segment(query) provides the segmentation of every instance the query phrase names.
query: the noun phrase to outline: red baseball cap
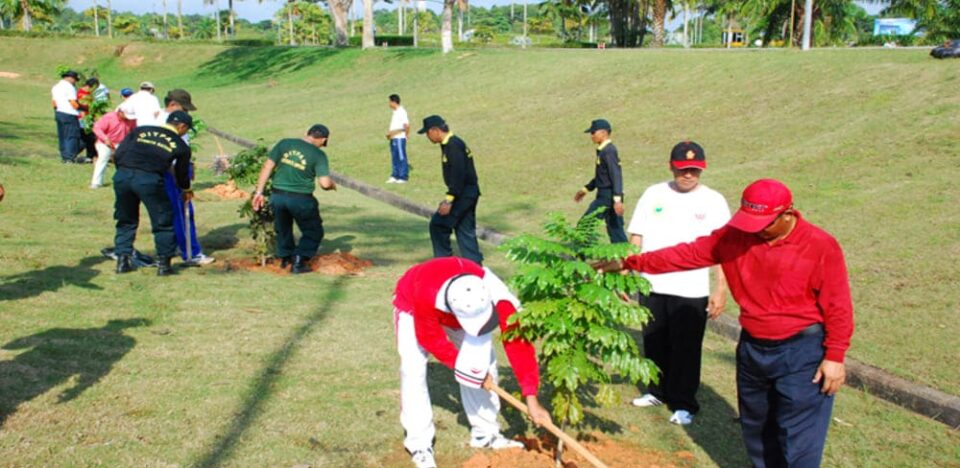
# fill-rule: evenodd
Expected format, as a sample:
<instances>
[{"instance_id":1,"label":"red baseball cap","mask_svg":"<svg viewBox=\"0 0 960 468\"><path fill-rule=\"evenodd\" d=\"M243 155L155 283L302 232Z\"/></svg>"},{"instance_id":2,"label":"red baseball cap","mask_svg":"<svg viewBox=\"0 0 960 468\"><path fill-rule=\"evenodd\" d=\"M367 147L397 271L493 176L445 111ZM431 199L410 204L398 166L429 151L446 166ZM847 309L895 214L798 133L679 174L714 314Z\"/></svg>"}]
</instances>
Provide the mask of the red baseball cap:
<instances>
[{"instance_id":1,"label":"red baseball cap","mask_svg":"<svg viewBox=\"0 0 960 468\"><path fill-rule=\"evenodd\" d=\"M679 170L684 169L691 168L706 169L705 154L703 148L695 142L689 141L683 141L674 146L671 152L670 162L672 167Z\"/></svg>"},{"instance_id":2,"label":"red baseball cap","mask_svg":"<svg viewBox=\"0 0 960 468\"><path fill-rule=\"evenodd\" d=\"M778 180L770 179L760 179L747 186L742 195L740 208L727 224L743 232L755 233L761 231L771 223L782 213L792 207L792 195L788 187Z\"/></svg>"}]
</instances>

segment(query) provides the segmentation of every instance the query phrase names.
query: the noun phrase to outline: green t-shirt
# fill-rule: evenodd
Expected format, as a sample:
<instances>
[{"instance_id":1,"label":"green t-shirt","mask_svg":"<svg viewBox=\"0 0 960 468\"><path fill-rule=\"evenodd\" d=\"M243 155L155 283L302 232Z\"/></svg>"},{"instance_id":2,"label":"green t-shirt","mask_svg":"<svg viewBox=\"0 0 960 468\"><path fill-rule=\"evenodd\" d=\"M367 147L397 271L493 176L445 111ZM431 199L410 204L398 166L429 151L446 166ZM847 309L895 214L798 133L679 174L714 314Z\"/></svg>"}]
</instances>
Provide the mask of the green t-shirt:
<instances>
[{"instance_id":1,"label":"green t-shirt","mask_svg":"<svg viewBox=\"0 0 960 468\"><path fill-rule=\"evenodd\" d=\"M276 163L276 168L272 179L274 188L290 192L312 194L315 190L315 177L329 176L328 160L326 154L318 148L300 139L282 139L276 144L269 154L269 159Z\"/></svg>"}]
</instances>

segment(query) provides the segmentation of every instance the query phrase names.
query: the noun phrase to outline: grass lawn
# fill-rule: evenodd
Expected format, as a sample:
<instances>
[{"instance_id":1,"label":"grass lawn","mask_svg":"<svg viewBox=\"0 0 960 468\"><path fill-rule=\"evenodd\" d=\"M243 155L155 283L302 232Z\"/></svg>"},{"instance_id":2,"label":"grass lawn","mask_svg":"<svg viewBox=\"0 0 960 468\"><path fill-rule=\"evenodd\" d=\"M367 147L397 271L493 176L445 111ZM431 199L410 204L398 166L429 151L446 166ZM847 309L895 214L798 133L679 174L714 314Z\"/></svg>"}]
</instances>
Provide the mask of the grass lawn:
<instances>
[{"instance_id":1,"label":"grass lawn","mask_svg":"<svg viewBox=\"0 0 960 468\"><path fill-rule=\"evenodd\" d=\"M0 78L0 180L10 193L0 206L0 363L0 459L10 465L185 464L376 466L404 463L398 419L398 387L388 305L393 283L407 266L430 255L425 222L347 191L319 194L328 233L322 251L338 249L375 262L363 277L284 277L204 267L162 281L146 271L118 277L97 252L112 241L112 191L87 189L90 168L57 164L49 94L52 70L59 63L98 68L109 87L121 88L149 78L162 90L183 86L193 93L199 116L215 127L252 139L299 135L316 120L332 128L330 153L334 169L374 184L389 176L388 152L381 137L389 117L385 96L398 91L414 120L433 112L443 114L477 154L483 192L479 222L511 234L536 229L546 211L580 212L569 198L589 177L592 150L583 130L598 115L611 119L627 175L628 211L645 186L665 178L668 149L679 139L690 137L705 145L712 166L703 180L735 201L742 186L754 178L776 175L792 186L803 214L834 233L845 248L854 289L858 326L851 355L916 381L960 394L960 371L953 365L958 343L956 264L944 260L960 254L960 215L952 206L960 194L948 174L959 165L957 68L927 59L921 51L818 51L808 54L779 52L471 51L444 57L431 50L234 49L206 45L130 44L117 56L119 41L4 38L0 45L0 71L20 73L20 79ZM951 465L960 463L957 432L849 388L839 397L827 450L827 464L849 466ZM745 465L734 415L732 344L712 336L706 343L702 416L689 431L666 425L667 410L644 412L623 406L596 412L620 428L614 438L669 453L691 451L694 465ZM198 209L204 250L222 260L249 256L250 244L234 203L201 194ZM461 462L470 455L449 371L433 369L440 462ZM442 194L436 148L416 137L409 144L414 182L388 189L431 206ZM198 161L209 164L216 145L205 135ZM510 270L488 244L483 247L493 269ZM205 188L219 181L202 169L197 183ZM137 246L152 252L152 239L145 227ZM513 412L505 410L513 434L524 429ZM624 402L635 393L623 386Z\"/></svg>"},{"instance_id":2,"label":"grass lawn","mask_svg":"<svg viewBox=\"0 0 960 468\"><path fill-rule=\"evenodd\" d=\"M222 270L223 260L243 258L252 250L246 231L235 215L236 201L222 201L201 192L198 205L202 244L221 266L184 270L176 277L158 279L150 269L118 277L97 251L111 242L111 189L86 190L89 166L63 166L49 158L4 156L0 172L10 192L0 207L0 261L4 265L0 288L0 455L8 465L184 465L289 466L304 462L316 466L406 466L398 417L399 391L389 303L394 281L409 264L430 257L425 222L348 191L319 194L328 235L321 252L340 250L375 262L361 277L328 277L317 274L295 277ZM594 411L618 442L660 452L683 466L741 466L746 463L734 417L733 344L711 335L706 342L702 417L687 430L665 423L670 414L663 408L643 412L625 405L636 393L627 385L621 386L624 405ZM849 388L840 395L827 451L827 464L848 466L956 464L960 442L955 431ZM435 363L430 368L441 464L460 464L475 452L462 448L468 436L451 373ZM505 409L505 428L514 436L527 430L515 411ZM490 245L484 245L492 268L510 271ZM152 252L149 227L142 227L137 246ZM209 170L200 170L199 187L216 183ZM507 389L517 390L509 371L502 369ZM672 456L683 451L693 453L693 460Z\"/></svg>"}]
</instances>

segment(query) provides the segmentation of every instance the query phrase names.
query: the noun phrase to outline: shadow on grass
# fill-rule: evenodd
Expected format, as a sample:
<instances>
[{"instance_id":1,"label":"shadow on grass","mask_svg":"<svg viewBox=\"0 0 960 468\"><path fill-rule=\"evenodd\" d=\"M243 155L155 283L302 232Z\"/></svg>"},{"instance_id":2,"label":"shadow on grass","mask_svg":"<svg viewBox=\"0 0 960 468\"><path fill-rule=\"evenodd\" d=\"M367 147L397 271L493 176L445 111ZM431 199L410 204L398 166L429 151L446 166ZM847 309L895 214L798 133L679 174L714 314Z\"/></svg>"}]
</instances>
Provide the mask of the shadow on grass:
<instances>
[{"instance_id":1,"label":"shadow on grass","mask_svg":"<svg viewBox=\"0 0 960 468\"><path fill-rule=\"evenodd\" d=\"M411 216L401 215L396 216L366 215L358 207L335 206L321 206L321 214L324 219L325 237L320 247L320 254L338 251L351 252L359 247L363 252L362 259L370 261L379 266L386 266L398 262L413 263L419 260L409 258L411 254L421 247L425 255L429 256L431 251L427 220Z\"/></svg>"},{"instance_id":2,"label":"shadow on grass","mask_svg":"<svg viewBox=\"0 0 960 468\"><path fill-rule=\"evenodd\" d=\"M333 48L307 48L271 46L273 47L236 47L227 49L219 53L212 59L199 67L199 76L206 76L229 77L240 80L275 77L282 74L289 74L314 65L340 53L340 50Z\"/></svg>"},{"instance_id":3,"label":"shadow on grass","mask_svg":"<svg viewBox=\"0 0 960 468\"><path fill-rule=\"evenodd\" d=\"M239 242L238 233L240 230L249 226L245 223L234 223L236 224L218 227L208 232L200 238L198 240L203 249L205 254L209 255L218 251L228 250L234 247Z\"/></svg>"},{"instance_id":4,"label":"shadow on grass","mask_svg":"<svg viewBox=\"0 0 960 468\"><path fill-rule=\"evenodd\" d=\"M701 447L717 466L750 466L750 462L746 455L743 445L737 411L720 395L708 385L702 384L697 395L701 408L692 424L683 427L695 444Z\"/></svg>"},{"instance_id":5,"label":"shadow on grass","mask_svg":"<svg viewBox=\"0 0 960 468\"><path fill-rule=\"evenodd\" d=\"M266 404L272 397L275 390L275 384L280 377L286 364L298 350L304 339L308 337L317 325L325 319L332 308L344 295L343 289L348 278L340 276L336 278L324 297L318 301L320 305L295 329L290 333L281 346L267 358L266 364L252 382L240 408L236 411L232 421L216 438L205 454L201 456L195 465L201 467L212 467L220 465L231 457L240 439L261 414Z\"/></svg>"},{"instance_id":6,"label":"shadow on grass","mask_svg":"<svg viewBox=\"0 0 960 468\"><path fill-rule=\"evenodd\" d=\"M77 266L52 266L39 270L0 277L0 301L9 300L17 300L39 295L48 291L55 291L67 285L71 285L86 289L102 290L101 287L90 281L100 273L92 267L107 260L104 256L92 256L82 259Z\"/></svg>"},{"instance_id":7,"label":"shadow on grass","mask_svg":"<svg viewBox=\"0 0 960 468\"><path fill-rule=\"evenodd\" d=\"M0 140L20 140L51 139L55 143L57 138L55 130L56 126L52 115L49 121L50 126L43 130L38 129L38 126L28 126L6 121L0 121Z\"/></svg>"},{"instance_id":8,"label":"shadow on grass","mask_svg":"<svg viewBox=\"0 0 960 468\"><path fill-rule=\"evenodd\" d=\"M124 333L124 329L150 325L151 321L141 318L122 320L112 320L100 328L73 329L55 328L9 342L1 347L6 350L17 350L30 349L7 361L0 361L0 428L8 417L14 413L19 405L29 401L57 386L69 381L76 375L75 384L58 395L58 403L64 403L74 399L109 373L113 365L117 362L135 346L136 340Z\"/></svg>"}]
</instances>

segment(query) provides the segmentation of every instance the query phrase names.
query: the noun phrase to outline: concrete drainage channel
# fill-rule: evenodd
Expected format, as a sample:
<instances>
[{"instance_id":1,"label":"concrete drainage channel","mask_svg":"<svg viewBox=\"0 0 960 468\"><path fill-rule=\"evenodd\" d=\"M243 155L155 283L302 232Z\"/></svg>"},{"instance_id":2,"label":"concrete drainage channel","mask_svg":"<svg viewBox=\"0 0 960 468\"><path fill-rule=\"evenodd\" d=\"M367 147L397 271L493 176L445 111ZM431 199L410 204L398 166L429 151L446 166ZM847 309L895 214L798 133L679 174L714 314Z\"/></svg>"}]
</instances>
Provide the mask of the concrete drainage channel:
<instances>
[{"instance_id":1,"label":"concrete drainage channel","mask_svg":"<svg viewBox=\"0 0 960 468\"><path fill-rule=\"evenodd\" d=\"M940 422L954 429L960 429L960 397L943 392L930 387L895 376L883 370L863 363L855 359L847 358L846 365L848 385ZM331 171L331 175L338 185L354 190L364 195L420 217L429 218L435 210L418 204L392 193ZM717 320L708 322L712 331L734 341L739 340L740 326L735 319L729 316L722 316ZM477 233L478 237L494 245L500 245L508 236L490 229L478 226ZM206 127L209 132L221 138L247 148L255 148L255 143L229 134L212 127Z\"/></svg>"}]
</instances>

